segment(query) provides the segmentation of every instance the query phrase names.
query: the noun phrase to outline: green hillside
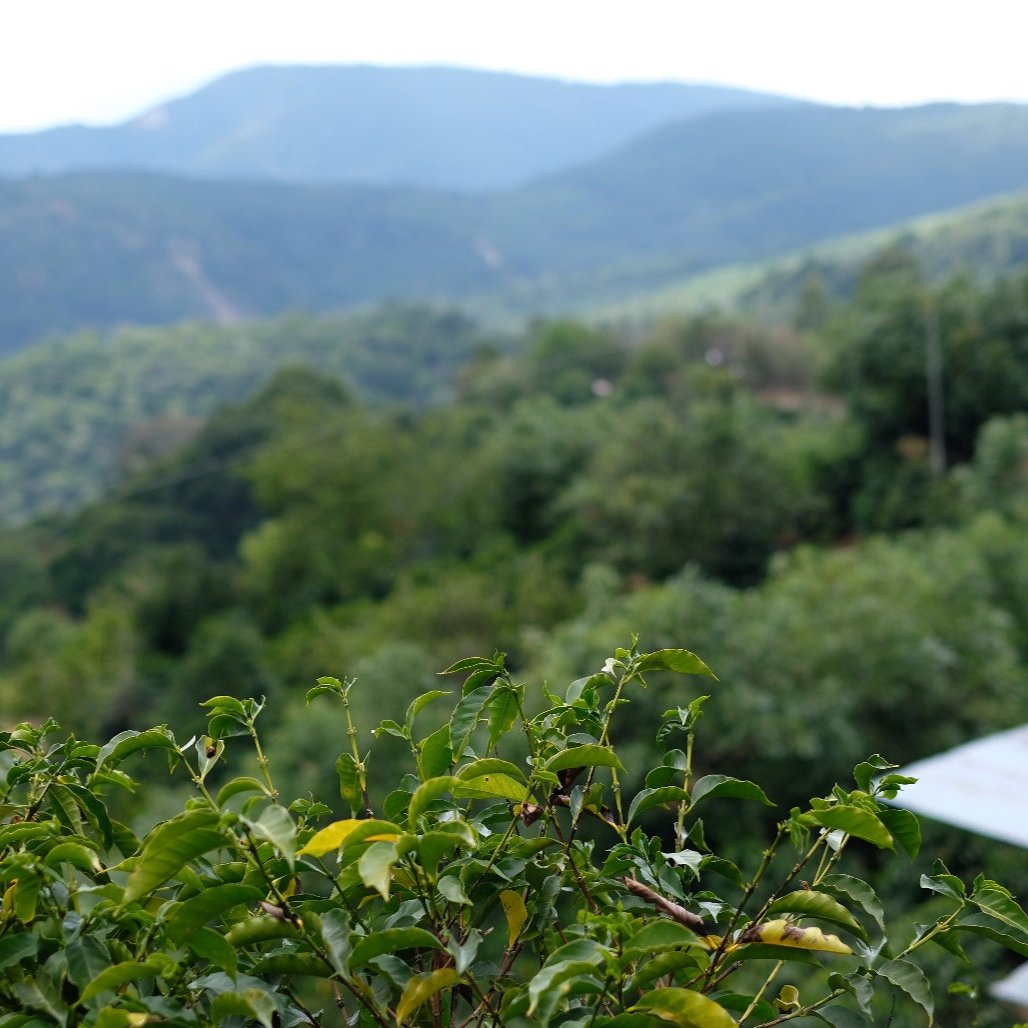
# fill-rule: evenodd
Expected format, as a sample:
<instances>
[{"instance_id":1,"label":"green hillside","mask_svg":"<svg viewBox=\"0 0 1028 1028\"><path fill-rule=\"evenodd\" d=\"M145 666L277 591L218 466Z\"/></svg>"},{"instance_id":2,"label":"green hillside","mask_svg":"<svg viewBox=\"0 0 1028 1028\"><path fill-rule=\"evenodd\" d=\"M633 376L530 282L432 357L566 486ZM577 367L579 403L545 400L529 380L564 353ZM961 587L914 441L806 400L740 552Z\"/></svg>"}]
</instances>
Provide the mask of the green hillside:
<instances>
[{"instance_id":1,"label":"green hillside","mask_svg":"<svg viewBox=\"0 0 1028 1028\"><path fill-rule=\"evenodd\" d=\"M285 365L303 365L343 377L363 400L376 406L402 402L416 409L449 399L456 370L478 350L484 337L467 317L454 311L397 307L346 317L287 316L277 321L225 328L192 322L172 329L121 329L108 340L89 333L41 345L0 363L0 522L18 522L36 513L76 507L99 494L104 485L192 438L215 407L244 398Z\"/></svg>"},{"instance_id":2,"label":"green hillside","mask_svg":"<svg viewBox=\"0 0 1028 1028\"><path fill-rule=\"evenodd\" d=\"M812 290L826 302L852 295L866 262L881 251L898 247L915 258L929 280L938 282L955 275L965 275L982 283L1020 272L1028 262L1028 194L1015 194L916 219L885 229L845 236L783 257L756 263L726 265L650 291L643 290L625 300L612 303L602 298L584 301L581 310L598 319L648 319L670 313L722 307L774 322L795 319L805 297L810 300Z\"/></svg>"},{"instance_id":3,"label":"green hillside","mask_svg":"<svg viewBox=\"0 0 1028 1028\"><path fill-rule=\"evenodd\" d=\"M507 188L600 156L665 123L722 109L780 107L796 101L734 88L672 83L598 85L446 67L273 66L252 68L225 75L195 93L164 104L124 124L108 127L69 126L38 133L0 136L0 176L92 170L136 169L207 178L255 179L315 183L365 183L471 190Z\"/></svg>"}]
</instances>

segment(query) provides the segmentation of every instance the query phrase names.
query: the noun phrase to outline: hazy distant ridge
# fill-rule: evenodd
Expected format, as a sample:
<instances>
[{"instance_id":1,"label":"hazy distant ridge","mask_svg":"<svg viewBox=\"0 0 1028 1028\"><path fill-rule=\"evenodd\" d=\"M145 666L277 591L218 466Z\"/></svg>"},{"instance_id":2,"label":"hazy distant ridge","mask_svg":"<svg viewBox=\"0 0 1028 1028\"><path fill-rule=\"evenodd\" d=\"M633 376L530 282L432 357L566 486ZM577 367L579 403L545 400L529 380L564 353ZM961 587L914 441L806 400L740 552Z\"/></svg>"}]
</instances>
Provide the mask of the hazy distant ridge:
<instances>
[{"instance_id":1,"label":"hazy distant ridge","mask_svg":"<svg viewBox=\"0 0 1028 1028\"><path fill-rule=\"evenodd\" d=\"M274 67L251 68L224 76L192 95L167 103L121 125L104 128L73 126L30 134L0 136L0 175L50 174L92 169L145 170L204 177L261 179L313 183L360 183L477 190L507 188L601 156L664 123L731 108L764 108L794 103L783 98L726 87L664 83L602 86L491 72L444 68L387 68L366 66Z\"/></svg>"},{"instance_id":2,"label":"hazy distant ridge","mask_svg":"<svg viewBox=\"0 0 1028 1028\"><path fill-rule=\"evenodd\" d=\"M502 297L524 311L572 305L584 298L606 302L724 264L770 258L847 233L870 230L1028 188L1028 107L1015 105L935 106L900 110L838 109L800 106L714 113L666 125L605 157L511 190L465 193L381 186L306 186L259 182L209 181L127 172L0 180L0 352L16 348L50 331L123 322L160 323L191 317L220 320L276 314L288 309L334 310L384 299L460 300L486 294Z\"/></svg>"}]
</instances>

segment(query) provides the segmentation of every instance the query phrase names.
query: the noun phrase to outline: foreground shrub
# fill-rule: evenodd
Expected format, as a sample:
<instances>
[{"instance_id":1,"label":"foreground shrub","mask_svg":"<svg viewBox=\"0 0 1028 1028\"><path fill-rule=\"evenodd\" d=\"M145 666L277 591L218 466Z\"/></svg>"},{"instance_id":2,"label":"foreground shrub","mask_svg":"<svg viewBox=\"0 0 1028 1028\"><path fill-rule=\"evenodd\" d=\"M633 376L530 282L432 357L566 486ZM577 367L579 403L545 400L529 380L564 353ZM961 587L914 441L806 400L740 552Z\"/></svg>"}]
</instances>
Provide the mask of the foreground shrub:
<instances>
[{"instance_id":1,"label":"foreground shrub","mask_svg":"<svg viewBox=\"0 0 1028 1028\"><path fill-rule=\"evenodd\" d=\"M349 729L337 767L339 791L352 816L322 825L331 808L316 800L281 801L255 725L264 704L223 696L208 700L208 735L181 745L166 727L123 732L103 746L57 737L55 722L2 733L0 972L0 1025L125 1026L218 1024L511 1025L766 1027L806 1019L839 1026L872 1022L898 1002L931 1022L934 997L917 958L929 942L959 955L961 933L984 935L1028 956L1028 918L1004 888L981 877L969 888L940 866L921 882L946 904L939 917L899 940L890 930L872 886L843 870L847 851L856 844L915 855L921 839L915 816L885 804L908 781L877 755L855 768L854 782L781 817L767 845L754 847L752 867L740 868L707 846L700 813L720 802L771 803L758 785L721 774L693 774L694 735L707 697L699 695L667 711L656 731L665 755L633 796L621 792L626 771L612 743L612 727L653 672L714 677L698 656L679 648L639 654L634 644L562 692L528 697L497 656L462 660L446 671L463 682L456 694L434 689L412 701L402 721L383 721L377 731L409 750L409 773L395 773L395 789L383 797L369 795L364 737L350 718L351 681L320 679L307 701L340 703ZM121 790L135 787L121 765L141 750L166 750L171 770L188 775L196 795L141 840L111 816ZM227 777L223 766L242 747L255 753L256 775ZM431 730L418 727L446 701L447 719Z\"/></svg>"}]
</instances>

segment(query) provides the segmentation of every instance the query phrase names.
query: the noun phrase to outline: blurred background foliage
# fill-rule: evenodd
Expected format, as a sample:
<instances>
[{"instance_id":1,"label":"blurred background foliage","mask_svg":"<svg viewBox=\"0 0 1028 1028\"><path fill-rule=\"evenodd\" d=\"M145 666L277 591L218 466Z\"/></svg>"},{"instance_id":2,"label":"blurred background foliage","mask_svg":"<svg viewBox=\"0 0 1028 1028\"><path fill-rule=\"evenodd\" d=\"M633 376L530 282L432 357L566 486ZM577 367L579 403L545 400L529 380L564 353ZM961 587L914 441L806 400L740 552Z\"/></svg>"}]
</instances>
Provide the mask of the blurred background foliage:
<instances>
[{"instance_id":1,"label":"blurred background foliage","mask_svg":"<svg viewBox=\"0 0 1028 1028\"><path fill-rule=\"evenodd\" d=\"M758 780L784 808L830 786L874 750L901 764L1028 719L1028 276L985 287L961 278L930 287L908 255L889 250L867 265L852 298L827 301L815 320L803 295L793 325L767 329L715 313L657 322L641 333L563 321L533 323L522 336L495 337L457 313L395 306L345 319L292 318L235 329L131 330L106 345L83 337L52 344L69 362L59 376L38 348L2 364L0 475L39 481L36 493L3 490L7 527L0 534L0 699L7 721L51 715L87 737L165 722L184 738L203 729L199 701L211 694L268 695L277 719L268 744L283 790L331 799L345 728L329 715L305 716L303 694L318 675L352 675L362 746L372 747L370 729L434 683L434 673L462 655L504 650L517 673L561 683L596 669L612 642L637 632L646 649L688 645L716 670L698 767ZM925 354L927 310L939 319L948 468L932 474ZM692 696L658 677L636 703L640 725ZM937 847L956 865L1014 861L940 834ZM632 769L649 767L650 739L637 737ZM371 764L379 786L390 776L387 758ZM57 460L58 440L68 432L76 443Z\"/></svg>"}]
</instances>

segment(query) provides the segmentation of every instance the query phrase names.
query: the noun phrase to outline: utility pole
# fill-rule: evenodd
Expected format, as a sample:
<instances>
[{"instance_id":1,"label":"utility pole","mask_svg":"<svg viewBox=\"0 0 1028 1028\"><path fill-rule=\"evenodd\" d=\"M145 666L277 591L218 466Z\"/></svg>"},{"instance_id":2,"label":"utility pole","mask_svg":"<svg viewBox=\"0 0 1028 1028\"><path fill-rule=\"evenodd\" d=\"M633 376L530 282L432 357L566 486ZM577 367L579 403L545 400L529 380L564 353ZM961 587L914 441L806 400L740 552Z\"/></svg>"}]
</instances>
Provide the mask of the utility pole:
<instances>
[{"instance_id":1,"label":"utility pole","mask_svg":"<svg viewBox=\"0 0 1028 1028\"><path fill-rule=\"evenodd\" d=\"M925 293L925 333L930 467L934 478L941 478L945 472L947 460L946 454L942 357L938 313L935 300L930 290Z\"/></svg>"}]
</instances>

